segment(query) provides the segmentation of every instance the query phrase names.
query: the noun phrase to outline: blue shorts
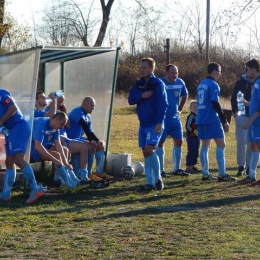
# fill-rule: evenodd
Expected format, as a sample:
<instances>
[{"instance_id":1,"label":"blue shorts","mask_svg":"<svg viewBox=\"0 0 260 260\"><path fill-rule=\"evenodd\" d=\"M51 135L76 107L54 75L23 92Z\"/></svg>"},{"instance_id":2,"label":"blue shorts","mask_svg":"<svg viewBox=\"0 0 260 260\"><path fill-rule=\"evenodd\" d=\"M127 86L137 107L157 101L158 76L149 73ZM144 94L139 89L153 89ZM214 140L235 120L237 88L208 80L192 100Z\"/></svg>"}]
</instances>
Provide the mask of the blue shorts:
<instances>
[{"instance_id":1,"label":"blue shorts","mask_svg":"<svg viewBox=\"0 0 260 260\"><path fill-rule=\"evenodd\" d=\"M162 134L160 141L164 142L166 140L167 136L171 136L173 138L178 140L182 140L183 138L183 130L181 122L178 118L174 118L176 119L172 119L169 123L169 121L165 121L165 128Z\"/></svg>"},{"instance_id":2,"label":"blue shorts","mask_svg":"<svg viewBox=\"0 0 260 260\"><path fill-rule=\"evenodd\" d=\"M153 130L155 129L155 124L154 126L148 127L141 127L140 126L138 135L139 141L139 147L143 149L145 149L145 146L148 145L152 145L156 147L158 144L161 137L163 131L159 132L161 133L157 133Z\"/></svg>"},{"instance_id":3,"label":"blue shorts","mask_svg":"<svg viewBox=\"0 0 260 260\"><path fill-rule=\"evenodd\" d=\"M19 123L14 125L10 130L10 133L8 137L5 137L6 142L5 147L6 151L6 155L14 155L19 153L23 153L25 154L27 149L28 143L30 136L31 131L30 130L29 124L25 121Z\"/></svg>"},{"instance_id":4,"label":"blue shorts","mask_svg":"<svg viewBox=\"0 0 260 260\"><path fill-rule=\"evenodd\" d=\"M215 123L217 124L202 125L198 125L198 138L202 140L212 139L223 138L224 138L224 131L223 127L221 123Z\"/></svg>"},{"instance_id":5,"label":"blue shorts","mask_svg":"<svg viewBox=\"0 0 260 260\"><path fill-rule=\"evenodd\" d=\"M260 142L260 125L252 125L254 124L250 125L249 130L249 141L252 142Z\"/></svg>"}]
</instances>

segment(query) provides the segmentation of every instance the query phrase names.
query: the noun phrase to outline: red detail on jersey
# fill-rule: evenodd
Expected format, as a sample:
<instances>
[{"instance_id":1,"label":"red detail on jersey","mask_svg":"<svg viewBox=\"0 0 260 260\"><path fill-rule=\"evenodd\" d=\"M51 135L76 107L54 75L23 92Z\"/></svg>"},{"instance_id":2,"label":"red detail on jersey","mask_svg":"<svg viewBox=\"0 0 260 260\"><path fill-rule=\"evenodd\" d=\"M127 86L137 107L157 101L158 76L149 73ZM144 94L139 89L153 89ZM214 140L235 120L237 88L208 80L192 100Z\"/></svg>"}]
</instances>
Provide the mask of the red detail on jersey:
<instances>
[{"instance_id":1,"label":"red detail on jersey","mask_svg":"<svg viewBox=\"0 0 260 260\"><path fill-rule=\"evenodd\" d=\"M12 99L8 97L4 102L4 105L7 106L12 100Z\"/></svg>"}]
</instances>

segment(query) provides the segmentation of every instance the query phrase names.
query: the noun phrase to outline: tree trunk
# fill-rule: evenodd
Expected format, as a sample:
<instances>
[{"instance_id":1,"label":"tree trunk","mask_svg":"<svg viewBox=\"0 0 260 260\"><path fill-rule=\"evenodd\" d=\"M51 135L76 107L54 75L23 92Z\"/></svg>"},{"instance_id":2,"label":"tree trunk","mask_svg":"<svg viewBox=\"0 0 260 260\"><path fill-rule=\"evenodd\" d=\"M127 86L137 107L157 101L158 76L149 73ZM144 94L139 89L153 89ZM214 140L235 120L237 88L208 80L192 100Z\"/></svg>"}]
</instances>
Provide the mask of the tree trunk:
<instances>
[{"instance_id":1,"label":"tree trunk","mask_svg":"<svg viewBox=\"0 0 260 260\"><path fill-rule=\"evenodd\" d=\"M0 46L1 48L2 40L2 39L8 29L9 28L7 24L3 24L4 18L4 14L5 0L0 0Z\"/></svg>"},{"instance_id":2,"label":"tree trunk","mask_svg":"<svg viewBox=\"0 0 260 260\"><path fill-rule=\"evenodd\" d=\"M107 28L109 21L109 19L111 8L113 4L114 0L109 0L106 6L105 1L106 0L100 0L102 8L102 21L98 36L94 45L95 46L101 46L105 36Z\"/></svg>"}]
</instances>

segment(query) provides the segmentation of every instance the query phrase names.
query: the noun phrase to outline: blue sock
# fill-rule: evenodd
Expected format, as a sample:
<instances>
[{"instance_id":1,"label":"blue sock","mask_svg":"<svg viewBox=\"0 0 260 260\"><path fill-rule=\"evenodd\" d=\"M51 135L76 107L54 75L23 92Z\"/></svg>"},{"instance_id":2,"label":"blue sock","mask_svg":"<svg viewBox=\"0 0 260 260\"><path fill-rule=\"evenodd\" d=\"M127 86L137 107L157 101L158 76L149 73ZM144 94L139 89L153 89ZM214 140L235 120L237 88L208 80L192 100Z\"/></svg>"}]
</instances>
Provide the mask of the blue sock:
<instances>
[{"instance_id":1,"label":"blue sock","mask_svg":"<svg viewBox=\"0 0 260 260\"><path fill-rule=\"evenodd\" d=\"M225 162L225 149L220 147L217 147L216 150L216 158L218 166L218 173L219 177L223 177L226 173Z\"/></svg>"},{"instance_id":2,"label":"blue sock","mask_svg":"<svg viewBox=\"0 0 260 260\"><path fill-rule=\"evenodd\" d=\"M95 157L96 155L96 173L100 174L103 173L104 161L104 151L97 151Z\"/></svg>"},{"instance_id":3,"label":"blue sock","mask_svg":"<svg viewBox=\"0 0 260 260\"><path fill-rule=\"evenodd\" d=\"M73 170L67 169L67 171L71 180L72 180L73 184L76 185L80 182L80 179L77 178Z\"/></svg>"},{"instance_id":4,"label":"blue sock","mask_svg":"<svg viewBox=\"0 0 260 260\"><path fill-rule=\"evenodd\" d=\"M92 169L94 160L95 153L92 153L88 155L88 165L87 169L89 174L90 174L92 173Z\"/></svg>"},{"instance_id":5,"label":"blue sock","mask_svg":"<svg viewBox=\"0 0 260 260\"><path fill-rule=\"evenodd\" d=\"M72 181L67 170L65 166L60 166L62 167L56 167L56 170L59 175L60 175L62 184L64 185L64 184L71 188L73 188L75 185Z\"/></svg>"},{"instance_id":6,"label":"blue sock","mask_svg":"<svg viewBox=\"0 0 260 260\"><path fill-rule=\"evenodd\" d=\"M86 181L88 177L88 170L86 169L80 169L79 172L80 176L79 176L81 180Z\"/></svg>"},{"instance_id":7,"label":"blue sock","mask_svg":"<svg viewBox=\"0 0 260 260\"><path fill-rule=\"evenodd\" d=\"M6 169L6 172L4 178L4 184L3 193L2 191L3 196L7 197L10 196L13 185L15 181L16 175L16 170L14 169Z\"/></svg>"},{"instance_id":8,"label":"blue sock","mask_svg":"<svg viewBox=\"0 0 260 260\"><path fill-rule=\"evenodd\" d=\"M148 184L154 186L155 186L155 183L153 173L153 169L152 171L150 160L151 162L150 157L146 157L145 159L144 157L145 169L146 179Z\"/></svg>"},{"instance_id":9,"label":"blue sock","mask_svg":"<svg viewBox=\"0 0 260 260\"><path fill-rule=\"evenodd\" d=\"M76 176L80 177L79 174L79 154L73 154L71 159L71 163L73 168L73 170L76 175Z\"/></svg>"},{"instance_id":10,"label":"blue sock","mask_svg":"<svg viewBox=\"0 0 260 260\"><path fill-rule=\"evenodd\" d=\"M259 152L251 152L251 159L250 164L249 177L252 178L256 178L256 172L259 159Z\"/></svg>"},{"instance_id":11,"label":"blue sock","mask_svg":"<svg viewBox=\"0 0 260 260\"><path fill-rule=\"evenodd\" d=\"M164 147L157 147L156 149L156 153L159 159L160 165L160 170L163 171L164 169L164 153L165 155Z\"/></svg>"},{"instance_id":12,"label":"blue sock","mask_svg":"<svg viewBox=\"0 0 260 260\"><path fill-rule=\"evenodd\" d=\"M200 158L202 169L202 174L207 177L209 174L209 168L208 153L209 149L205 147L202 146L201 149L200 154Z\"/></svg>"},{"instance_id":13,"label":"blue sock","mask_svg":"<svg viewBox=\"0 0 260 260\"><path fill-rule=\"evenodd\" d=\"M173 146L172 153L173 160L174 166L174 171L178 170L179 169L180 169L182 154L182 148L177 146Z\"/></svg>"},{"instance_id":14,"label":"blue sock","mask_svg":"<svg viewBox=\"0 0 260 260\"><path fill-rule=\"evenodd\" d=\"M163 179L161 178L160 169L160 164L159 159L156 152L155 152L149 157L147 158L150 158L150 163L153 173L153 175L155 179L156 180Z\"/></svg>"},{"instance_id":15,"label":"blue sock","mask_svg":"<svg viewBox=\"0 0 260 260\"><path fill-rule=\"evenodd\" d=\"M24 177L28 182L31 188L31 190L38 190L38 188L34 173L32 167L28 164L27 166L22 169L22 172Z\"/></svg>"}]
</instances>

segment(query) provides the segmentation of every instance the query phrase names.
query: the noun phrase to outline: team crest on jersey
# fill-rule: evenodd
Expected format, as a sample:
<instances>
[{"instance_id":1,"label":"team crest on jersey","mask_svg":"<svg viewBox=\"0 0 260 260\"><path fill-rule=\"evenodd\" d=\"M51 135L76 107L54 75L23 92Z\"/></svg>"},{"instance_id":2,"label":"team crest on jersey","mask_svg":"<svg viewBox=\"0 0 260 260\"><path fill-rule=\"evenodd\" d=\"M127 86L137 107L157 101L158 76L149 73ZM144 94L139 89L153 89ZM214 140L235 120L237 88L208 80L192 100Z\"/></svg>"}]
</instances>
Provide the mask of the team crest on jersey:
<instances>
[{"instance_id":1,"label":"team crest on jersey","mask_svg":"<svg viewBox=\"0 0 260 260\"><path fill-rule=\"evenodd\" d=\"M175 91L175 97L178 97L179 95L179 91Z\"/></svg>"}]
</instances>

